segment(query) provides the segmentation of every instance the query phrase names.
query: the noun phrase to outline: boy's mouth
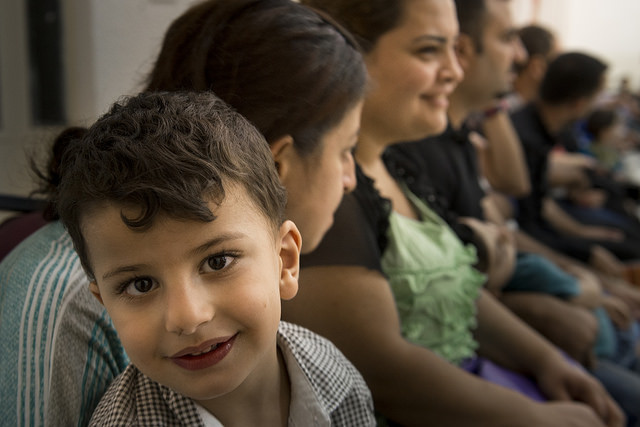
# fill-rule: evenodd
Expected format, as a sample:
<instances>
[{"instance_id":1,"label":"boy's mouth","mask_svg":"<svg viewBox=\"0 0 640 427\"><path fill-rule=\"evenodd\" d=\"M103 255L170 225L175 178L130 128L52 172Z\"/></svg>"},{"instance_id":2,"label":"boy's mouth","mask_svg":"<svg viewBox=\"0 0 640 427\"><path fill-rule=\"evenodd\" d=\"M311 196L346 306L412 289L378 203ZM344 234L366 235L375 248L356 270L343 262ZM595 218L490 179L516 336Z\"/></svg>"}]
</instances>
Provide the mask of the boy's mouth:
<instances>
[{"instance_id":1,"label":"boy's mouth","mask_svg":"<svg viewBox=\"0 0 640 427\"><path fill-rule=\"evenodd\" d=\"M216 364L222 360L231 350L238 334L236 334L228 338L218 339L208 341L199 346L186 348L172 356L170 358L174 363L183 368L189 370L198 370L207 368Z\"/></svg>"}]
</instances>

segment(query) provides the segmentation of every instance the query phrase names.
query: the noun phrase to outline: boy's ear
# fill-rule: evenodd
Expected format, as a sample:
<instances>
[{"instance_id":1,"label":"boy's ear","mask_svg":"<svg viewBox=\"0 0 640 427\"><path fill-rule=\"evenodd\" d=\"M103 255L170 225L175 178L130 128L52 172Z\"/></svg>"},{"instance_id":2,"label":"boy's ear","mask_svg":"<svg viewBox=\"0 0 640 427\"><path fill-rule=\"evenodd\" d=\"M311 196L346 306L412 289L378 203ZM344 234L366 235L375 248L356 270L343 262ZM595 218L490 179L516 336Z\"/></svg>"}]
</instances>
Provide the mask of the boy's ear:
<instances>
[{"instance_id":1,"label":"boy's ear","mask_svg":"<svg viewBox=\"0 0 640 427\"><path fill-rule=\"evenodd\" d=\"M289 135L285 135L269 145L278 171L278 175L281 181L283 181L290 169L291 162L296 159L292 156L295 154L295 150L293 137Z\"/></svg>"},{"instance_id":2,"label":"boy's ear","mask_svg":"<svg viewBox=\"0 0 640 427\"><path fill-rule=\"evenodd\" d=\"M292 299L297 293L298 289L298 280L300 268L300 255L302 240L300 233L296 225L291 220L286 220L280 228L280 251L279 255L280 259L280 295L281 299L286 300Z\"/></svg>"},{"instance_id":3,"label":"boy's ear","mask_svg":"<svg viewBox=\"0 0 640 427\"><path fill-rule=\"evenodd\" d=\"M104 305L103 300L96 282L95 281L91 281L89 285L89 290L100 303L100 304Z\"/></svg>"}]
</instances>

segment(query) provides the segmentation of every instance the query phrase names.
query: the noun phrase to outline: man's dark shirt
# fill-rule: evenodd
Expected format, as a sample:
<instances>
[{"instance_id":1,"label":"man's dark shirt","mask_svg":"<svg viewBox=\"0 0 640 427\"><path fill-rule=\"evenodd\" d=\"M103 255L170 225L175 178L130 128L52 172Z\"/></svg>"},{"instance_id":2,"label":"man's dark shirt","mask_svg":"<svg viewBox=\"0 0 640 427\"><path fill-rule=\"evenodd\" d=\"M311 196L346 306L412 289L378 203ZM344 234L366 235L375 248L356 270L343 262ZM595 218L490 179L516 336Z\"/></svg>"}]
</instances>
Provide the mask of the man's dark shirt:
<instances>
[{"instance_id":1,"label":"man's dark shirt","mask_svg":"<svg viewBox=\"0 0 640 427\"><path fill-rule=\"evenodd\" d=\"M623 260L640 259L640 245L637 240L626 238L622 241L600 240L586 239L559 234L542 216L542 209L543 201L547 194L548 185L546 175L547 174L549 153L556 143L556 138L548 132L542 121L537 107L532 103L512 114L512 123L519 137L526 157L531 183L531 192L529 196L518 200L518 213L517 217L520 227L528 233L545 244L585 262L589 260L593 245L603 246Z\"/></svg>"},{"instance_id":2,"label":"man's dark shirt","mask_svg":"<svg viewBox=\"0 0 640 427\"><path fill-rule=\"evenodd\" d=\"M533 104L529 104L512 114L512 123L518 134L524 151L529 172L531 191L527 197L518 199L517 220L522 228L527 229L534 224L541 224L545 222L542 218L542 202L547 193L548 185L546 176L548 167L548 156L555 143L555 138L549 133L544 125L537 109Z\"/></svg>"}]
</instances>

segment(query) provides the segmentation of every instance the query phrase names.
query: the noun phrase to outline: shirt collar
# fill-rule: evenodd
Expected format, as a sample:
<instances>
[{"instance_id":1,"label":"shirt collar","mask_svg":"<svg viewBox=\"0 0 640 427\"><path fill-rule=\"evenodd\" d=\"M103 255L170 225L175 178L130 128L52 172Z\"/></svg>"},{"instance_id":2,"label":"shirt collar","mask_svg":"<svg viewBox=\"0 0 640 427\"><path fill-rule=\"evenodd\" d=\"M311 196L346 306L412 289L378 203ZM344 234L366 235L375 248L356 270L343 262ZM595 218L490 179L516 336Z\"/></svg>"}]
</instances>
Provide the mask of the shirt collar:
<instances>
[{"instance_id":1,"label":"shirt collar","mask_svg":"<svg viewBox=\"0 0 640 427\"><path fill-rule=\"evenodd\" d=\"M278 334L278 347L282 353L291 386L291 397L289 411L289 426L295 427L318 426L331 426L330 418L318 396L296 359L291 350L283 341L282 337Z\"/></svg>"}]
</instances>

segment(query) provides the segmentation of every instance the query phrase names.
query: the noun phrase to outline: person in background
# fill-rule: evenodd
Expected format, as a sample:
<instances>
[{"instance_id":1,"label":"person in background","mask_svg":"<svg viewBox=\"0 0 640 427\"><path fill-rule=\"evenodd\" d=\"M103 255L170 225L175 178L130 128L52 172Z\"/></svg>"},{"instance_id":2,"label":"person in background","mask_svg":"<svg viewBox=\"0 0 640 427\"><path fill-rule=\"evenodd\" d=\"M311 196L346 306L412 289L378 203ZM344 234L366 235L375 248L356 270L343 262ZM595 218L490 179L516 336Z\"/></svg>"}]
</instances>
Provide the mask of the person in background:
<instances>
[{"instance_id":1,"label":"person in background","mask_svg":"<svg viewBox=\"0 0 640 427\"><path fill-rule=\"evenodd\" d=\"M166 34L162 50L150 74L150 90L175 90L178 81L182 89L214 92L254 124L270 144L279 175L288 193L287 217L295 219L303 239L303 252L312 250L332 223L334 211L344 193L355 186L354 165L352 155L359 127L361 102L366 86L366 69L361 55L351 38L330 20L294 2L283 0L211 0L197 4L175 20ZM12 308L0 312L0 335L5 343L0 351L0 387L3 391L0 415L8 425L87 425L92 412L108 385L127 365L128 359L107 313L88 290L89 281L72 246L71 239L58 220L35 232L0 264L0 306ZM291 73L291 64L295 64L296 73Z\"/></svg>"},{"instance_id":2,"label":"person in background","mask_svg":"<svg viewBox=\"0 0 640 427\"><path fill-rule=\"evenodd\" d=\"M496 208L486 192L499 191L514 196L526 195L530 186L526 162L519 139L511 123L508 112L499 99L500 94L509 91L514 77L513 65L524 60L525 54L507 8L481 9L474 0L456 0L461 33L458 39L457 56L465 76L451 95L448 113L449 124L446 131L440 135L413 142L395 144L389 148L408 162L418 158L426 167L418 168L422 173L414 178L426 186L432 186L449 218L469 224L474 228L492 226L504 227L504 218L493 218ZM626 304L617 297L603 294L597 278L586 269L571 268L568 274L539 254L519 252L514 266L507 275L498 269L487 268L487 287L508 307L577 360L585 365L623 407L632 423L638 415L630 402L640 401L640 377L632 370L636 364L635 346L637 325L625 319L615 329L605 307L611 310L614 319L618 319L618 309ZM493 234L498 236L496 243L484 243L488 249L479 248L479 253L487 253L489 260L478 264L492 266L499 261L503 263L517 250L514 236L504 236L511 231L503 229ZM593 329L591 316L591 309L597 314L598 325Z\"/></svg>"},{"instance_id":3,"label":"person in background","mask_svg":"<svg viewBox=\"0 0 640 427\"><path fill-rule=\"evenodd\" d=\"M523 27L518 30L518 35L527 53L527 57L515 63L514 68L516 75L513 84L513 90L509 92L506 98L508 108L513 111L534 100L538 94L540 84L543 78L549 63L560 51L558 39L550 29L536 24L532 24Z\"/></svg>"},{"instance_id":4,"label":"person in background","mask_svg":"<svg viewBox=\"0 0 640 427\"><path fill-rule=\"evenodd\" d=\"M572 52L559 55L550 65L541 86L539 99L512 114L513 123L525 151L532 187L531 195L518 199L518 223L523 230L536 237L545 244L580 260L597 266L597 248L603 248L622 260L634 260L640 258L640 244L635 236L626 235L616 228L585 224L575 220L562 209L550 195L548 191L551 184L559 184L548 173L550 152L556 144L559 133L571 123L587 114L604 83L606 65L596 58L582 53ZM581 78L575 79L578 74Z\"/></svg>"},{"instance_id":5,"label":"person in background","mask_svg":"<svg viewBox=\"0 0 640 427\"><path fill-rule=\"evenodd\" d=\"M591 138L588 152L595 157L600 168L612 173L619 173L622 166L621 157L624 151L630 148L625 142L624 129L623 121L615 109L607 108L599 108L589 113L585 120L585 129Z\"/></svg>"},{"instance_id":6,"label":"person in background","mask_svg":"<svg viewBox=\"0 0 640 427\"><path fill-rule=\"evenodd\" d=\"M474 248L464 245L438 215L434 195L411 179L412 171L386 157L387 148L398 141L414 140L444 131L447 121L448 98L462 77L455 51L458 29L454 2L437 0L378 1L338 0L309 0L304 3L324 10L353 32L363 47L371 84L363 109L361 130L355 155L358 167L358 187L343 199L333 226L314 253L303 256L300 286L297 297L283 304L283 319L308 327L333 341L362 373L372 391L376 408L389 421L403 425L604 425L622 425L624 416L600 384L579 368L569 364L556 349L524 325L481 289L486 278L472 267L477 260ZM477 352L497 362L488 370L501 366L533 376L544 391L505 373L511 386L540 400L536 400L481 378L485 364L475 357ZM488 1L487 9L509 7L505 1ZM554 401L545 403L543 393Z\"/></svg>"}]
</instances>

